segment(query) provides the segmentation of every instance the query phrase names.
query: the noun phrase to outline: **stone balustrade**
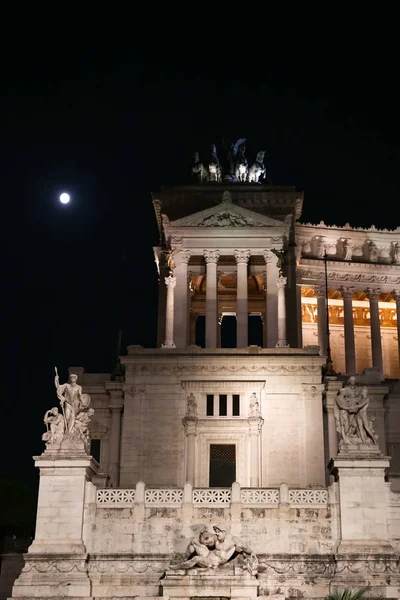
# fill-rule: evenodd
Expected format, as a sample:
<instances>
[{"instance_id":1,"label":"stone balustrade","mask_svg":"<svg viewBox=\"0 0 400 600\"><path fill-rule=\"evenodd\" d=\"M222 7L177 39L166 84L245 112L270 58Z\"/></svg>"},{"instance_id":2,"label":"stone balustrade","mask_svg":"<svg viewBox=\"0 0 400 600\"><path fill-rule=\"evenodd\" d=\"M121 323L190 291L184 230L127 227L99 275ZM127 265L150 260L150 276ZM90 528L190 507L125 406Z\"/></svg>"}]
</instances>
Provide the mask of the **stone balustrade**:
<instances>
[{"instance_id":1,"label":"stone balustrade","mask_svg":"<svg viewBox=\"0 0 400 600\"><path fill-rule=\"evenodd\" d=\"M294 506L313 506L322 507L328 504L328 488L308 489L288 489L287 485L283 483L279 488L241 488L238 483L234 483L235 491L230 488L192 488L191 484L186 484L184 489L170 488L144 489L144 506L180 506L184 503L192 504L197 507L201 506L220 507L228 507L234 502L243 504L247 506L264 506L276 507L282 504ZM117 489L103 488L97 490L96 503L99 508L120 508L134 505L135 499L138 504L136 489ZM139 485L144 486L140 481Z\"/></svg>"}]
</instances>

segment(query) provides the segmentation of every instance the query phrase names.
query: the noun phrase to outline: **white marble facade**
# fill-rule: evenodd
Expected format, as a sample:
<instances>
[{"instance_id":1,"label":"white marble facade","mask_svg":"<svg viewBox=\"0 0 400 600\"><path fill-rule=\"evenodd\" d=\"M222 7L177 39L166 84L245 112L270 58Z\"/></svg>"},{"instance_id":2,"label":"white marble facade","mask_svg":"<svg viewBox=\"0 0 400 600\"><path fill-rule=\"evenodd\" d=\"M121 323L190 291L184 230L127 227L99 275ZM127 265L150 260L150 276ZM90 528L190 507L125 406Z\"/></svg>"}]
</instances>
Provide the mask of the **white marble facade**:
<instances>
[{"instance_id":1,"label":"white marble facade","mask_svg":"<svg viewBox=\"0 0 400 600\"><path fill-rule=\"evenodd\" d=\"M95 412L90 425L92 453L99 452L99 464L82 451L65 453L49 448L35 460L41 474L36 536L12 592L13 597L131 598L254 597L267 594L272 600L298 597L322 599L330 590L368 586L370 597L398 598L400 590L400 400L397 308L400 296L400 230L382 231L300 223L303 196L292 187L218 184L164 189L152 196L161 240L154 249L159 279L158 344L153 350L132 345L121 359L124 377L85 373L83 368L72 367ZM212 573L171 571L170 564L184 553L189 539L219 523L249 546L258 559L257 576L246 574L238 562ZM345 447L338 431L338 391L353 374L368 401L368 416L376 434L373 444ZM225 316L236 317L236 347L225 348L221 324ZM327 317L336 376L323 377L327 346ZM248 315L258 318L263 344L251 344ZM196 322L204 318L204 348L196 345ZM224 460L229 461L230 477L228 485L218 469ZM327 316L324 258L328 257L328 311Z\"/></svg>"}]
</instances>

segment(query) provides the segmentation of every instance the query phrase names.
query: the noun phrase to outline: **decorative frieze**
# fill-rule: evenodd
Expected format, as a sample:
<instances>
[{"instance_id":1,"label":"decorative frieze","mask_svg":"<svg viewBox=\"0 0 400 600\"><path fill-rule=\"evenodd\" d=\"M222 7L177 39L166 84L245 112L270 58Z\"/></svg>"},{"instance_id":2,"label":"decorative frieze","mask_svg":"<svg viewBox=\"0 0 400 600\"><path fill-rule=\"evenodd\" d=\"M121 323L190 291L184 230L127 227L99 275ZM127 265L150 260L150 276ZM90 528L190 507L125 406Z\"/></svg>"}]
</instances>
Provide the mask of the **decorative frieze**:
<instances>
[{"instance_id":1,"label":"decorative frieze","mask_svg":"<svg viewBox=\"0 0 400 600\"><path fill-rule=\"evenodd\" d=\"M335 271L329 270L333 267L330 265L327 276L328 280L333 281L342 281L358 283L365 283L370 284L374 283L381 284L400 285L400 277L387 275L388 274L381 275L360 273L359 269L353 272ZM303 282L307 280L319 281L323 282L325 279L325 272L311 269L299 269L297 275L299 282Z\"/></svg>"},{"instance_id":2,"label":"decorative frieze","mask_svg":"<svg viewBox=\"0 0 400 600\"><path fill-rule=\"evenodd\" d=\"M182 375L186 374L190 375L199 374L258 374L262 375L273 374L279 375L294 374L315 374L321 371L320 365L298 365L294 364L278 365L274 364L268 365L255 365L218 365L208 364L204 365L165 363L148 363L127 365L127 375Z\"/></svg>"}]
</instances>

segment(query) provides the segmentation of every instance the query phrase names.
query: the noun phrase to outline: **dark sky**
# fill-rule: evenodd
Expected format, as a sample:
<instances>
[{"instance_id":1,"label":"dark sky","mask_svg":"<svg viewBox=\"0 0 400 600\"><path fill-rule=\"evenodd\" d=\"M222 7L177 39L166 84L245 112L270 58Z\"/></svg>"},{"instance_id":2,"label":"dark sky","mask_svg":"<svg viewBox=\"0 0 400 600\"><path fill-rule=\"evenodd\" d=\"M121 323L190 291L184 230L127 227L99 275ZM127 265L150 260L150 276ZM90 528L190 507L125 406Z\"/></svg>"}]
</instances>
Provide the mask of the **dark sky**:
<instances>
[{"instance_id":1,"label":"dark sky","mask_svg":"<svg viewBox=\"0 0 400 600\"><path fill-rule=\"evenodd\" d=\"M121 256L126 253L127 286L124 295L128 316L124 342L150 346L155 344L157 275L151 247L159 241L149 193L160 185L187 181L193 151L225 139L247 137L249 161L259 149L266 149L266 166L272 183L295 185L306 193L302 221L307 221L395 228L400 222L399 193L399 105L397 51L389 31L386 39L366 35L344 48L338 31L325 46L321 45L324 31L305 54L300 33L293 39L288 31L275 45L255 47L254 40L202 47L188 41L174 52L153 33L141 47L102 37L87 43L71 34L64 44L55 31L52 38L37 36L34 43L20 39L4 57L1 79L1 119L2 221L6 242L5 269L3 286L7 310L3 312L6 366L3 376L1 439L2 475L32 480L35 476L31 456L42 452L43 412L57 402L53 389L54 364L60 369L61 382L66 379L68 365L83 366L89 371L110 371L113 366L121 304L118 291ZM59 193L65 189L73 196L69 206L58 203Z\"/></svg>"}]
</instances>

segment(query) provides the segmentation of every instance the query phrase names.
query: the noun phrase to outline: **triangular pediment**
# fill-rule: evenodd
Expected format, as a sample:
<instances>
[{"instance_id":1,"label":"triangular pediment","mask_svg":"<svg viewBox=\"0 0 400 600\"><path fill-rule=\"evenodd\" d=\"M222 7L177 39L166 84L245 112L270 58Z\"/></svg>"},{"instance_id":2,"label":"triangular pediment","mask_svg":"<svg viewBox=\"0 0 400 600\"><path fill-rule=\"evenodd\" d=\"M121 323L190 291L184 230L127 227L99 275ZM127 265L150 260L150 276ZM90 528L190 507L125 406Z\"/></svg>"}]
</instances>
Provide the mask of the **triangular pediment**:
<instances>
[{"instance_id":1,"label":"triangular pediment","mask_svg":"<svg viewBox=\"0 0 400 600\"><path fill-rule=\"evenodd\" d=\"M169 226L174 227L201 227L207 228L236 227L269 227L278 226L282 227L284 223L275 219L271 218L241 207L232 203L230 192L225 192L221 203L215 206L177 220L169 222Z\"/></svg>"}]
</instances>

